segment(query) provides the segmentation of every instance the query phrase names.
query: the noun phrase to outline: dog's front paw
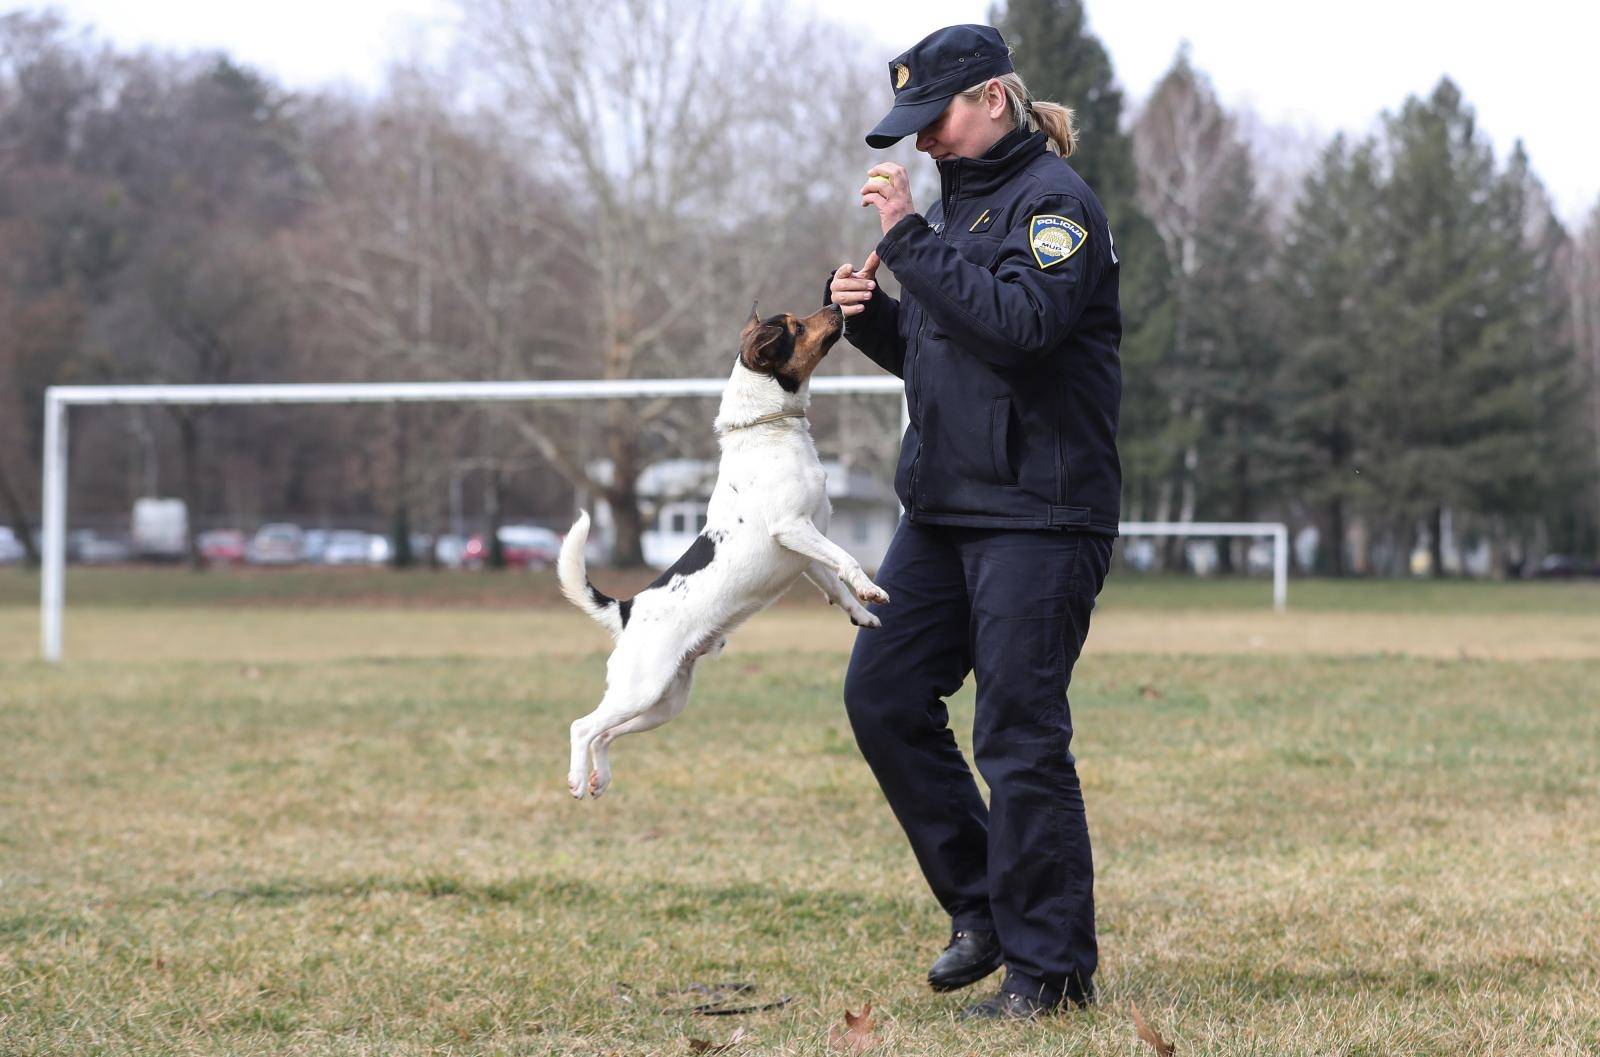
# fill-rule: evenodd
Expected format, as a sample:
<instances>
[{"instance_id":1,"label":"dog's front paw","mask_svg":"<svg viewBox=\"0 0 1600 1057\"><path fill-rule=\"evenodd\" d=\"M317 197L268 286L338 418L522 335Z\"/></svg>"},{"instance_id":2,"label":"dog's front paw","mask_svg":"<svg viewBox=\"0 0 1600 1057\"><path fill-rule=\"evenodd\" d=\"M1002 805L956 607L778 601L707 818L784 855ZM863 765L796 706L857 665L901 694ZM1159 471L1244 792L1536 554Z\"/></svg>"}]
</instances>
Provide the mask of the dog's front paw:
<instances>
[{"instance_id":1,"label":"dog's front paw","mask_svg":"<svg viewBox=\"0 0 1600 1057\"><path fill-rule=\"evenodd\" d=\"M588 784L584 777L576 777L569 775L568 784L569 792L573 798L580 800L584 799L588 792Z\"/></svg>"},{"instance_id":2,"label":"dog's front paw","mask_svg":"<svg viewBox=\"0 0 1600 1057\"><path fill-rule=\"evenodd\" d=\"M881 628L881 620L869 611L856 606L850 613L851 623L857 627L874 628Z\"/></svg>"},{"instance_id":3,"label":"dog's front paw","mask_svg":"<svg viewBox=\"0 0 1600 1057\"><path fill-rule=\"evenodd\" d=\"M849 585L852 591L858 599L865 603L888 604L891 600L885 591L866 577L864 573L859 573L850 579Z\"/></svg>"}]
</instances>

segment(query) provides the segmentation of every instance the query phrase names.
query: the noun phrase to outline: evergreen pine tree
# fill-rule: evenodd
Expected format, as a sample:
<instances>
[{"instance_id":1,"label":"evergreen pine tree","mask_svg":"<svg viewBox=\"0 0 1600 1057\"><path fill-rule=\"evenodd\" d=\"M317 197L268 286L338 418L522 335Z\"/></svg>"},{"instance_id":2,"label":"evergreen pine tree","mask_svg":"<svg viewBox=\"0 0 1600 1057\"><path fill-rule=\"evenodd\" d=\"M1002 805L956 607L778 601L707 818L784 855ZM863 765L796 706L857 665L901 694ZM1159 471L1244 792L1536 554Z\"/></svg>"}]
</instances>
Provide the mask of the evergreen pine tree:
<instances>
[{"instance_id":1,"label":"evergreen pine tree","mask_svg":"<svg viewBox=\"0 0 1600 1057\"><path fill-rule=\"evenodd\" d=\"M1170 276L1170 327L1150 369L1166 402L1159 435L1164 442L1154 510L1157 520L1193 520L1200 508L1208 474L1220 472L1212 446L1221 451L1231 445L1215 442L1220 416L1234 424L1242 396L1233 373L1262 355L1241 325L1253 331L1258 321L1232 318L1260 313L1254 290L1262 284L1266 240L1260 210L1254 207L1254 185L1248 152L1206 78L1193 68L1185 50L1158 84L1134 125L1135 159L1139 166L1140 200L1157 231ZM1166 563L1177 565L1178 547L1169 544Z\"/></svg>"},{"instance_id":2,"label":"evergreen pine tree","mask_svg":"<svg viewBox=\"0 0 1600 1057\"><path fill-rule=\"evenodd\" d=\"M1200 264L1191 280L1189 343L1206 434L1197 475L1198 513L1204 519L1255 521L1274 498L1279 475L1278 408L1275 386L1281 352L1277 337L1276 300L1271 289L1273 248L1263 204L1258 195L1250 152L1236 138L1224 145L1217 182L1196 239ZM1232 571L1235 543L1222 551L1222 570Z\"/></svg>"},{"instance_id":3,"label":"evergreen pine tree","mask_svg":"<svg viewBox=\"0 0 1600 1057\"><path fill-rule=\"evenodd\" d=\"M1473 509L1486 516L1499 571L1505 571L1504 552L1508 534L1527 538L1543 529L1556 549L1569 553L1581 544L1583 535L1571 497L1584 488L1583 407L1568 295L1573 244L1558 220L1519 140L1493 189L1489 214L1499 244L1495 267L1486 271L1484 299L1492 320L1486 357L1497 357L1475 412L1476 435L1469 446L1467 483L1474 493Z\"/></svg>"},{"instance_id":4,"label":"evergreen pine tree","mask_svg":"<svg viewBox=\"0 0 1600 1057\"><path fill-rule=\"evenodd\" d=\"M1377 366L1377 421L1382 427L1381 485L1400 522L1395 538L1409 552L1415 527L1426 523L1434 575L1443 575L1445 511L1507 510L1536 487L1536 404L1531 398L1534 326L1518 297L1532 265L1524 242L1523 209L1495 172L1493 155L1457 85L1444 78L1426 100L1408 99L1398 115L1387 117L1384 138L1389 169L1379 195L1383 241L1373 302L1387 347Z\"/></svg>"},{"instance_id":5,"label":"evergreen pine tree","mask_svg":"<svg viewBox=\"0 0 1600 1057\"><path fill-rule=\"evenodd\" d=\"M1371 142L1351 147L1341 135L1330 143L1305 181L1285 234L1278 268L1278 299L1289 322L1277 388L1283 412L1283 456L1292 488L1314 513L1319 535L1316 568L1320 574L1341 576L1351 571L1344 554L1353 517L1367 493L1373 475L1360 473L1373 454L1367 389L1378 344L1366 305L1372 294L1373 270L1378 240L1374 212L1376 193Z\"/></svg>"}]
</instances>

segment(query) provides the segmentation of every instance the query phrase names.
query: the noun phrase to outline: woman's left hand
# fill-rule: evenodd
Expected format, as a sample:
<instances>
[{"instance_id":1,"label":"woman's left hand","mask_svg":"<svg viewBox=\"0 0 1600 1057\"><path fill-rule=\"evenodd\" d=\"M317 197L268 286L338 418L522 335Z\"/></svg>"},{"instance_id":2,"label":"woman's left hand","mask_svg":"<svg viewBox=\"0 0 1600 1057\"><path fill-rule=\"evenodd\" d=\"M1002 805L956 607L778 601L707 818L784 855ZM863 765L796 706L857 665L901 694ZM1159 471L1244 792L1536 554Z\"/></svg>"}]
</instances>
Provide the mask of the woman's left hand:
<instances>
[{"instance_id":1,"label":"woman's left hand","mask_svg":"<svg viewBox=\"0 0 1600 1057\"><path fill-rule=\"evenodd\" d=\"M890 162L876 164L869 172L869 178L860 190L862 208L871 205L876 206L880 215L881 229L885 233L904 217L916 212L910 191L907 172L903 166ZM873 178L877 176L887 176L888 180Z\"/></svg>"}]
</instances>

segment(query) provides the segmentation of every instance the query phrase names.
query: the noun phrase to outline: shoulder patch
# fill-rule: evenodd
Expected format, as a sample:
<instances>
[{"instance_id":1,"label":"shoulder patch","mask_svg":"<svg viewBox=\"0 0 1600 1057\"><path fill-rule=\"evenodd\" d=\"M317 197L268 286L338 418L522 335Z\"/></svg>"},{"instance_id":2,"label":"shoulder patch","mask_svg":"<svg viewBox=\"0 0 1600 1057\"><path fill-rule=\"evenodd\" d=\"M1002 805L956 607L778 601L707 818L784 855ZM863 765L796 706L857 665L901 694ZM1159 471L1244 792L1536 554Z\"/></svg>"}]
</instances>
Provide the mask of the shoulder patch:
<instances>
[{"instance_id":1,"label":"shoulder patch","mask_svg":"<svg viewBox=\"0 0 1600 1057\"><path fill-rule=\"evenodd\" d=\"M1071 219L1057 215L1041 214L1033 217L1030 222L1030 246L1040 269L1046 269L1070 258L1087 240L1087 231L1080 225Z\"/></svg>"}]
</instances>

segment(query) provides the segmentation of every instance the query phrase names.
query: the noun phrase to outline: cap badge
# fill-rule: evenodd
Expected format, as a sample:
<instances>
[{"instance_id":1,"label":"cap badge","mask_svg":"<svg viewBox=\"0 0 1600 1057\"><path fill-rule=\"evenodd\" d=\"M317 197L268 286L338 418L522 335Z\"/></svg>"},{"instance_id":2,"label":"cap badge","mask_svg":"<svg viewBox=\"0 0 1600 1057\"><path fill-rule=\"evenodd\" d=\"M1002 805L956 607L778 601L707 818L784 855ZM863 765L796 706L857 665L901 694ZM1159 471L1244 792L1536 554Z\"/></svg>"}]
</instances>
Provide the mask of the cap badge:
<instances>
[{"instance_id":1,"label":"cap badge","mask_svg":"<svg viewBox=\"0 0 1600 1057\"><path fill-rule=\"evenodd\" d=\"M1030 225L1030 245L1040 269L1046 269L1071 257L1087 239L1087 231L1073 220L1055 215L1037 215L1032 218Z\"/></svg>"},{"instance_id":2,"label":"cap badge","mask_svg":"<svg viewBox=\"0 0 1600 1057\"><path fill-rule=\"evenodd\" d=\"M910 79L910 71L908 65L898 62L895 66L895 90L903 89L908 83Z\"/></svg>"}]
</instances>

